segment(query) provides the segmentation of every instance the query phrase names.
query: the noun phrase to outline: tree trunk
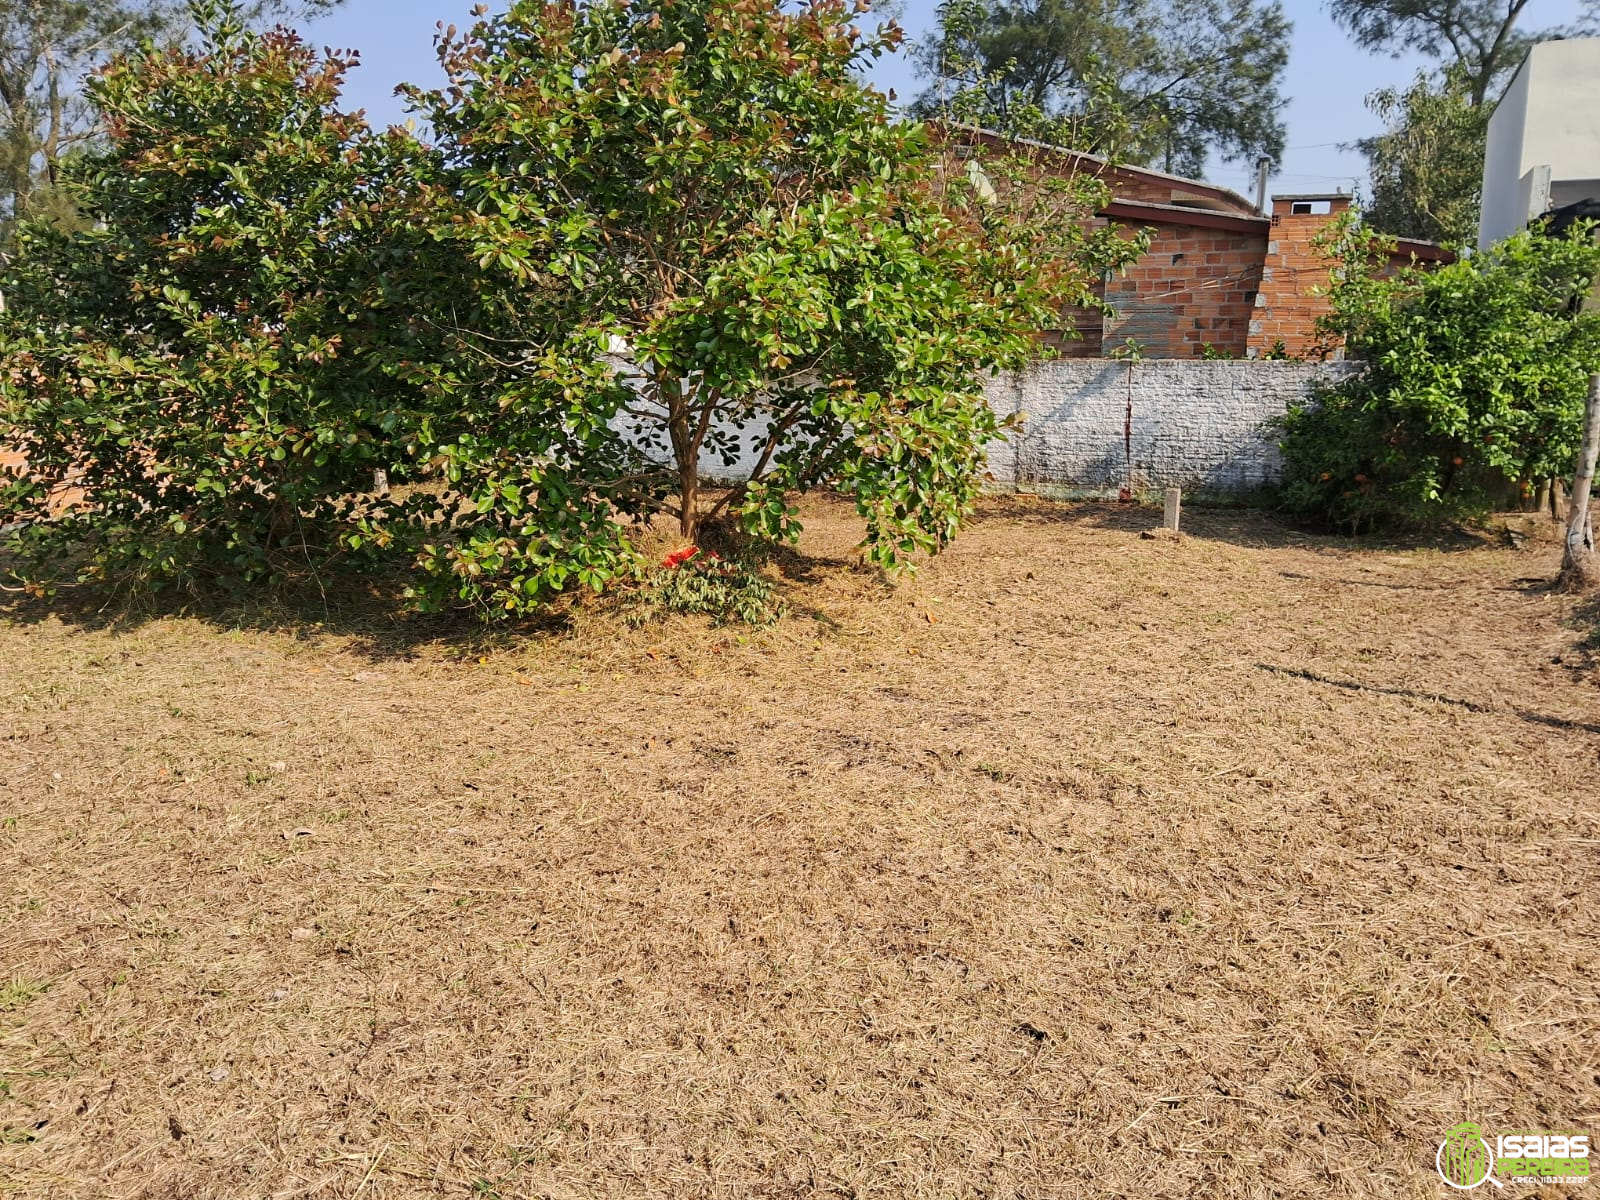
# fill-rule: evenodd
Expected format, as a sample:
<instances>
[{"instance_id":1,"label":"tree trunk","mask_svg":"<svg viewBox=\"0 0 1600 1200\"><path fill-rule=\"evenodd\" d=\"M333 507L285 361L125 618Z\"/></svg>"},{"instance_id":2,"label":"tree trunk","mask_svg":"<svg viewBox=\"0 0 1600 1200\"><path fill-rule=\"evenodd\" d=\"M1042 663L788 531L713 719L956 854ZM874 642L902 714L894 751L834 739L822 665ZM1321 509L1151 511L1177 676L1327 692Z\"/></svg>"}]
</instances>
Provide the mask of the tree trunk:
<instances>
[{"instance_id":1,"label":"tree trunk","mask_svg":"<svg viewBox=\"0 0 1600 1200\"><path fill-rule=\"evenodd\" d=\"M61 74L53 51L48 46L43 54L47 69L48 91L48 124L41 148L47 181L52 189L59 185L58 168L66 100L61 87Z\"/></svg>"},{"instance_id":2,"label":"tree trunk","mask_svg":"<svg viewBox=\"0 0 1600 1200\"><path fill-rule=\"evenodd\" d=\"M1570 591L1587 591L1600 587L1600 556L1596 552L1590 509L1590 500L1597 458L1600 454L1600 373L1591 376L1585 416L1583 437L1578 456L1570 503L1563 561L1557 586Z\"/></svg>"},{"instance_id":3,"label":"tree trunk","mask_svg":"<svg viewBox=\"0 0 1600 1200\"><path fill-rule=\"evenodd\" d=\"M698 474L697 453L692 453L678 463L679 487L681 501L680 518L680 532L689 544L697 544L699 528L698 489Z\"/></svg>"},{"instance_id":4,"label":"tree trunk","mask_svg":"<svg viewBox=\"0 0 1600 1200\"><path fill-rule=\"evenodd\" d=\"M658 376L656 380L657 394L663 398L668 410L668 430L679 482L679 500L680 534L691 544L697 544L699 525L698 494L698 440L691 429L688 397L680 380Z\"/></svg>"}]
</instances>

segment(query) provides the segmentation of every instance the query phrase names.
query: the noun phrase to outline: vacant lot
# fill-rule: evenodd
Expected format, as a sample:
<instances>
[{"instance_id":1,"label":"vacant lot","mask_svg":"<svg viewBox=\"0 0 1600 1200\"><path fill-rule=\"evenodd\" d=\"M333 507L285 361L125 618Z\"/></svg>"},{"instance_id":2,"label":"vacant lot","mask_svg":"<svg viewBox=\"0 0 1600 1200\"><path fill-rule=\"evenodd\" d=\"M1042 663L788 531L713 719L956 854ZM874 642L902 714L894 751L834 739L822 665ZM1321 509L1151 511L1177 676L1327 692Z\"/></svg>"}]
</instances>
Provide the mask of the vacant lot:
<instances>
[{"instance_id":1,"label":"vacant lot","mask_svg":"<svg viewBox=\"0 0 1600 1200\"><path fill-rule=\"evenodd\" d=\"M1518 580L1555 571L1551 543L1362 547L1290 532L1262 516L1192 511L1182 543L1140 540L1152 512L996 501L951 553L896 589L852 564L856 528L842 507L815 505L803 558L786 562L792 617L772 631L716 630L687 620L632 630L604 613L519 639L452 641L428 626L155 618L113 626L12 608L0 640L0 1194L51 1197L1438 1197L1433 1151L1449 1124L1600 1132L1599 691L1565 601Z\"/></svg>"}]
</instances>

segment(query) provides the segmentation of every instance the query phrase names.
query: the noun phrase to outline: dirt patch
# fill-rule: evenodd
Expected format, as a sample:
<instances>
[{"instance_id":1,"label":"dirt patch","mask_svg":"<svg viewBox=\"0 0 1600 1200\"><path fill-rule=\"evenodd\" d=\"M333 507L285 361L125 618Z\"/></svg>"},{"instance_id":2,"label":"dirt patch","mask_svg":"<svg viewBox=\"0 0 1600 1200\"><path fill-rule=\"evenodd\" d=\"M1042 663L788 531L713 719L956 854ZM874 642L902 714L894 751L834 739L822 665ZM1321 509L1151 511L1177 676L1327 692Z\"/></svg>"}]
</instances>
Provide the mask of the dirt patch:
<instances>
[{"instance_id":1,"label":"dirt patch","mask_svg":"<svg viewBox=\"0 0 1600 1200\"><path fill-rule=\"evenodd\" d=\"M857 525L840 505L812 504L803 556L782 560L792 618L767 631L677 621L634 630L599 614L526 638L430 640L418 628L248 627L169 617L114 629L15 612L0 636L0 1190L16 1197L1439 1196L1433 1150L1450 1124L1600 1132L1600 943L1596 936L1600 694L1566 624L1571 602L1515 581L1554 574L1559 552L1547 541L1363 547L1290 531L1258 514L1188 511L1182 541L1141 541L1160 512L998 500L947 555L898 588L853 565Z\"/></svg>"}]
</instances>

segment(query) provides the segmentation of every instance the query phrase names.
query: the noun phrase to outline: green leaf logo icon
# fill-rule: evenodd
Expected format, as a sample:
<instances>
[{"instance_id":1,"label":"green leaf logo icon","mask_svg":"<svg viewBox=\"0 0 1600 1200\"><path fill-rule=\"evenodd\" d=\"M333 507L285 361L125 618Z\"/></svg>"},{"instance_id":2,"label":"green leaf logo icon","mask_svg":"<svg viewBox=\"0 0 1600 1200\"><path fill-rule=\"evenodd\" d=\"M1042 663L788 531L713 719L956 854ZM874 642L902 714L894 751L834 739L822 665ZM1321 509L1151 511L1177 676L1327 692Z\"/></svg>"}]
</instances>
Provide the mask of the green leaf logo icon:
<instances>
[{"instance_id":1,"label":"green leaf logo icon","mask_svg":"<svg viewBox=\"0 0 1600 1200\"><path fill-rule=\"evenodd\" d=\"M1444 1182L1453 1187L1464 1190L1475 1188L1491 1177L1494 1167L1493 1153L1483 1137L1481 1128L1473 1122L1463 1122L1449 1129L1436 1154L1436 1167Z\"/></svg>"}]
</instances>

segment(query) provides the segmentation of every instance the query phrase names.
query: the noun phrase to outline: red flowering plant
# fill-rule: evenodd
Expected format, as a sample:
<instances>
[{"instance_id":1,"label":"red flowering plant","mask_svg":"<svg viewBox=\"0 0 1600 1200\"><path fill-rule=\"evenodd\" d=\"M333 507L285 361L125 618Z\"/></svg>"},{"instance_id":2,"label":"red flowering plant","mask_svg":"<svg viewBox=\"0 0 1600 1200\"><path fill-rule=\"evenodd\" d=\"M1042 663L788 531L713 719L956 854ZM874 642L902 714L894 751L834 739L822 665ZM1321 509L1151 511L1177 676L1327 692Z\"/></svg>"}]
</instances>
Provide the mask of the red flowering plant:
<instances>
[{"instance_id":1,"label":"red flowering plant","mask_svg":"<svg viewBox=\"0 0 1600 1200\"><path fill-rule=\"evenodd\" d=\"M770 624L783 614L783 606L774 600L774 584L753 565L740 559L726 559L716 552L691 544L665 555L660 566L647 574L629 619L637 626L653 616L671 612L706 615L719 624L734 620L755 625Z\"/></svg>"},{"instance_id":2,"label":"red flowering plant","mask_svg":"<svg viewBox=\"0 0 1600 1200\"><path fill-rule=\"evenodd\" d=\"M699 553L699 548L695 546L688 546L667 555L662 562L663 568L674 569L679 567Z\"/></svg>"}]
</instances>

